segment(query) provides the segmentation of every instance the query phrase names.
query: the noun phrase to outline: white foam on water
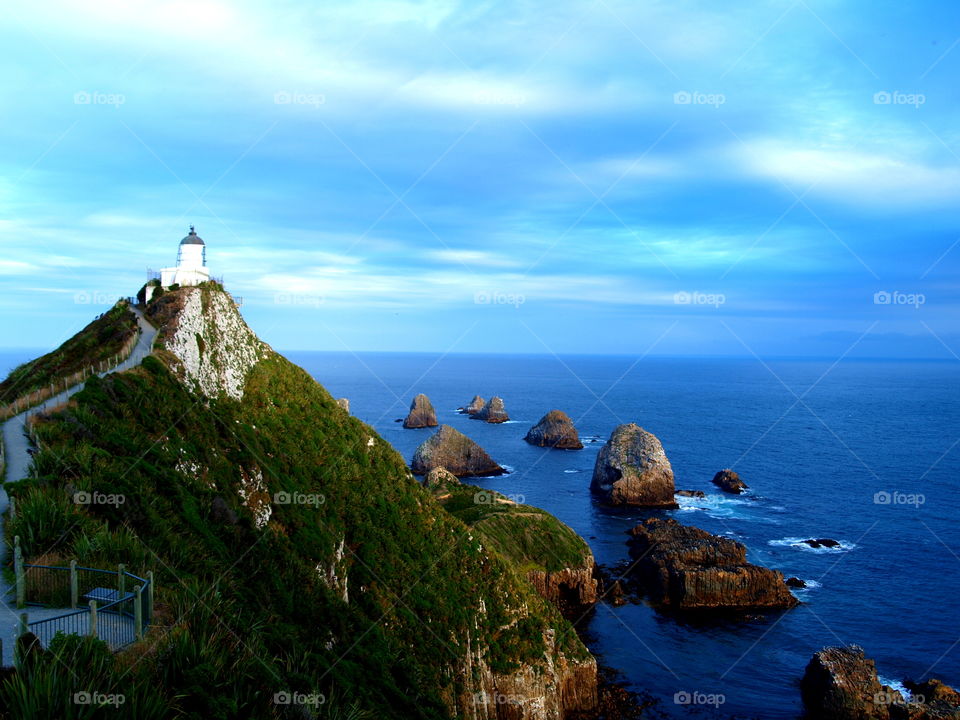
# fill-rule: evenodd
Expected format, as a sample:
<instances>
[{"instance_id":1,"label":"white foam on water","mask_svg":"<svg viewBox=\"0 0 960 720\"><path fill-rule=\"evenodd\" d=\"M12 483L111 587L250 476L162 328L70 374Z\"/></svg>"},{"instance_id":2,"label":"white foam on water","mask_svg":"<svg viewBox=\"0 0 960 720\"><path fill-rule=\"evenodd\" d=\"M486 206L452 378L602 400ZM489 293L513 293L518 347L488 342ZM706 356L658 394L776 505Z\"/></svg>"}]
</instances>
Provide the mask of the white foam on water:
<instances>
[{"instance_id":1,"label":"white foam on water","mask_svg":"<svg viewBox=\"0 0 960 720\"><path fill-rule=\"evenodd\" d=\"M562 472L569 474L579 473L586 472L585 470L575 469L566 469Z\"/></svg>"},{"instance_id":2,"label":"white foam on water","mask_svg":"<svg viewBox=\"0 0 960 720\"><path fill-rule=\"evenodd\" d=\"M719 518L752 519L749 516L739 511L741 506L746 505L745 501L738 498L718 495L708 495L703 498L694 497L676 496L675 500L679 506L679 512L685 513L698 512L703 512L712 517Z\"/></svg>"},{"instance_id":3,"label":"white foam on water","mask_svg":"<svg viewBox=\"0 0 960 720\"><path fill-rule=\"evenodd\" d=\"M882 685L886 685L901 693L906 701L909 702L912 698L912 693L904 686L902 682L898 680L888 679L878 675L878 679Z\"/></svg>"},{"instance_id":4,"label":"white foam on water","mask_svg":"<svg viewBox=\"0 0 960 720\"><path fill-rule=\"evenodd\" d=\"M791 537L787 537L777 540L772 540L768 541L768 545L776 547L794 547L801 550L821 554L843 552L849 551L857 547L856 543L851 543L844 541L838 541L839 545L835 547L822 547L814 548L803 541L816 538Z\"/></svg>"}]
</instances>

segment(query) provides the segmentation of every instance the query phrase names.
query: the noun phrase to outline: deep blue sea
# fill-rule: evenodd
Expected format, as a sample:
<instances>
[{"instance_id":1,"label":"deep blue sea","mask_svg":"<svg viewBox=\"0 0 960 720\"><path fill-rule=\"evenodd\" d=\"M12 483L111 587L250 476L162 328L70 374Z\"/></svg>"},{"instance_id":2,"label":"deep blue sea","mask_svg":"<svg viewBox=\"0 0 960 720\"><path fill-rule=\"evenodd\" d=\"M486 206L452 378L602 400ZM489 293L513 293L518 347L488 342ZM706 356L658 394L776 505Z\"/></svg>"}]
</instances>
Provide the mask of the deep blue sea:
<instances>
[{"instance_id":1,"label":"deep blue sea","mask_svg":"<svg viewBox=\"0 0 960 720\"><path fill-rule=\"evenodd\" d=\"M673 466L678 488L705 490L707 501L686 501L674 515L682 522L737 539L748 547L750 560L805 579L811 588L798 591L802 606L752 622L685 622L642 605L598 606L588 625L588 644L634 688L659 700L658 712L670 717L798 718L802 711L798 683L811 654L825 645L862 644L886 681L935 676L956 687L960 679L960 363L861 361L779 361L571 356L567 357L288 352L287 356L306 369L336 397L349 397L354 415L372 425L408 459L432 430L404 430L399 422L416 392L428 393L441 419L473 437L512 474L475 482L552 512L586 538L599 562L612 566L628 557L625 532L647 514L601 507L592 497L588 485L598 449L618 423L636 422L659 437ZM587 446L581 452L531 448L522 439L529 427L553 407L569 413ZM513 422L491 426L455 412L476 394L502 396ZM751 491L737 497L721 493L709 483L716 470L735 467ZM681 693L724 696L723 705L677 705L674 695ZM796 542L808 537L829 537L843 542L840 550L813 550ZM0 354L7 368L33 354Z\"/></svg>"}]
</instances>

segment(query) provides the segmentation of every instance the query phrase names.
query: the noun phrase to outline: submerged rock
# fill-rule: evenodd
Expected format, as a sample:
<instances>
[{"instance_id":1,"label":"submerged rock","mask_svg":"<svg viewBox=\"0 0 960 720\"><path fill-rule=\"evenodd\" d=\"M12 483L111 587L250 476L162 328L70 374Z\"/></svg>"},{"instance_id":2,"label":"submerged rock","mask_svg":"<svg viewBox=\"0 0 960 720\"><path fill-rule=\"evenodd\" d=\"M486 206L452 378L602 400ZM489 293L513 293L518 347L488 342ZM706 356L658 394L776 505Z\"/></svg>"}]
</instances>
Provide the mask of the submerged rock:
<instances>
[{"instance_id":1,"label":"submerged rock","mask_svg":"<svg viewBox=\"0 0 960 720\"><path fill-rule=\"evenodd\" d=\"M475 395L471 402L466 406L458 409L458 411L462 414L474 415L478 413L482 410L486 403L483 397Z\"/></svg>"},{"instance_id":2,"label":"submerged rock","mask_svg":"<svg viewBox=\"0 0 960 720\"><path fill-rule=\"evenodd\" d=\"M429 399L426 395L421 393L416 396L411 403L409 412L403 423L404 428L414 428L436 427L438 424L435 411Z\"/></svg>"},{"instance_id":3,"label":"submerged rock","mask_svg":"<svg viewBox=\"0 0 960 720\"><path fill-rule=\"evenodd\" d=\"M715 535L695 527L682 525L673 519L651 518L631 529L630 554L636 561L634 572L652 603L673 608L696 610L713 609L790 608L799 603L789 591L780 572L747 563L745 546L731 539Z\"/></svg>"},{"instance_id":4,"label":"submerged rock","mask_svg":"<svg viewBox=\"0 0 960 720\"><path fill-rule=\"evenodd\" d=\"M591 490L602 496L605 501L615 505L626 505L657 508L678 508L673 495L675 491L673 470L658 438L633 423L621 425L614 430L609 441L598 453L591 484Z\"/></svg>"},{"instance_id":5,"label":"submerged rock","mask_svg":"<svg viewBox=\"0 0 960 720\"><path fill-rule=\"evenodd\" d=\"M506 470L493 461L487 453L475 442L449 425L442 425L438 431L418 447L414 455L411 468L414 473L424 475L436 468L443 467L457 477L489 476L505 474Z\"/></svg>"},{"instance_id":6,"label":"submerged rock","mask_svg":"<svg viewBox=\"0 0 960 720\"><path fill-rule=\"evenodd\" d=\"M706 495L704 491L696 490L679 490L675 492L676 496L697 498L700 499L705 499Z\"/></svg>"},{"instance_id":7,"label":"submerged rock","mask_svg":"<svg viewBox=\"0 0 960 720\"><path fill-rule=\"evenodd\" d=\"M881 684L873 661L866 658L863 649L855 645L847 647L829 647L815 653L806 668L801 684L802 699L809 715L824 720L887 720L891 717L890 706L903 703L903 698L899 692Z\"/></svg>"},{"instance_id":8,"label":"submerged rock","mask_svg":"<svg viewBox=\"0 0 960 720\"><path fill-rule=\"evenodd\" d=\"M835 540L827 538L821 538L817 539L807 539L800 542L804 543L813 548L822 548L820 547L832 548L839 547L840 543Z\"/></svg>"},{"instance_id":9,"label":"submerged rock","mask_svg":"<svg viewBox=\"0 0 960 720\"><path fill-rule=\"evenodd\" d=\"M807 588L807 583L801 579L795 576L786 579L785 583L788 587L795 588Z\"/></svg>"},{"instance_id":10,"label":"submerged rock","mask_svg":"<svg viewBox=\"0 0 960 720\"><path fill-rule=\"evenodd\" d=\"M559 410L551 410L525 435L525 441L531 444L542 447L550 447L560 449L582 449L583 447L573 423L567 414Z\"/></svg>"},{"instance_id":11,"label":"submerged rock","mask_svg":"<svg viewBox=\"0 0 960 720\"><path fill-rule=\"evenodd\" d=\"M480 411L472 415L473 419L478 419L490 423L501 423L506 422L510 419L505 409L503 399L497 396L493 396L484 406Z\"/></svg>"},{"instance_id":12,"label":"submerged rock","mask_svg":"<svg viewBox=\"0 0 960 720\"><path fill-rule=\"evenodd\" d=\"M713 484L730 493L739 494L749 487L742 481L737 473L731 469L723 469L715 474L712 480Z\"/></svg>"}]
</instances>

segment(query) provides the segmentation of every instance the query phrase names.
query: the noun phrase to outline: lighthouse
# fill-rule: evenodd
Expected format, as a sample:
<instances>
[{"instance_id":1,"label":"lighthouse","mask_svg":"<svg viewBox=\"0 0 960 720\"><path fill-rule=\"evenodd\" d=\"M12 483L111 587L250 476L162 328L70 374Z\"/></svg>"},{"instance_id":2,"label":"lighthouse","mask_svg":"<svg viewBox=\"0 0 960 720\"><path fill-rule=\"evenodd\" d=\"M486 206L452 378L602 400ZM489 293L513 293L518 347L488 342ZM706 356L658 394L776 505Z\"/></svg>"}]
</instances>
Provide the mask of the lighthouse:
<instances>
[{"instance_id":1,"label":"lighthouse","mask_svg":"<svg viewBox=\"0 0 960 720\"><path fill-rule=\"evenodd\" d=\"M209 270L206 266L205 243L197 234L192 224L188 234L180 241L176 267L164 268L160 271L160 285L166 288L175 284L182 286L195 286L210 279Z\"/></svg>"}]
</instances>

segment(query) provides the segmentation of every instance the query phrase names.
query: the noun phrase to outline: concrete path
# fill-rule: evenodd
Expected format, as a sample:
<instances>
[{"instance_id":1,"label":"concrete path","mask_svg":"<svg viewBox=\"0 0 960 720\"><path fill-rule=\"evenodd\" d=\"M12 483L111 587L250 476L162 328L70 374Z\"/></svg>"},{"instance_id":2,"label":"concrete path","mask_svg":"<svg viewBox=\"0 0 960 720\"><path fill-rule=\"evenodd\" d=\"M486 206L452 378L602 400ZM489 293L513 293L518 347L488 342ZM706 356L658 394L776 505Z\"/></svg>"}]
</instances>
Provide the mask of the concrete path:
<instances>
[{"instance_id":1,"label":"concrete path","mask_svg":"<svg viewBox=\"0 0 960 720\"><path fill-rule=\"evenodd\" d=\"M32 462L30 453L31 443L25 432L26 421L36 415L63 403L83 388L85 383L78 384L34 407L9 419L1 425L6 467L4 477L5 482L16 482L28 476ZM16 609L11 587L0 574L0 638L3 644L3 665L12 664L12 652L16 634L16 622L20 612ZM98 375L102 377L110 373L123 371L138 366L151 351L157 331L146 319L141 310L131 305L130 309L136 315L140 330L138 341L129 357L111 369ZM0 566L6 563L7 547L2 540L3 530L3 516L10 505L6 490L0 487ZM30 622L55 616L68 611L63 609L27 608Z\"/></svg>"}]
</instances>

